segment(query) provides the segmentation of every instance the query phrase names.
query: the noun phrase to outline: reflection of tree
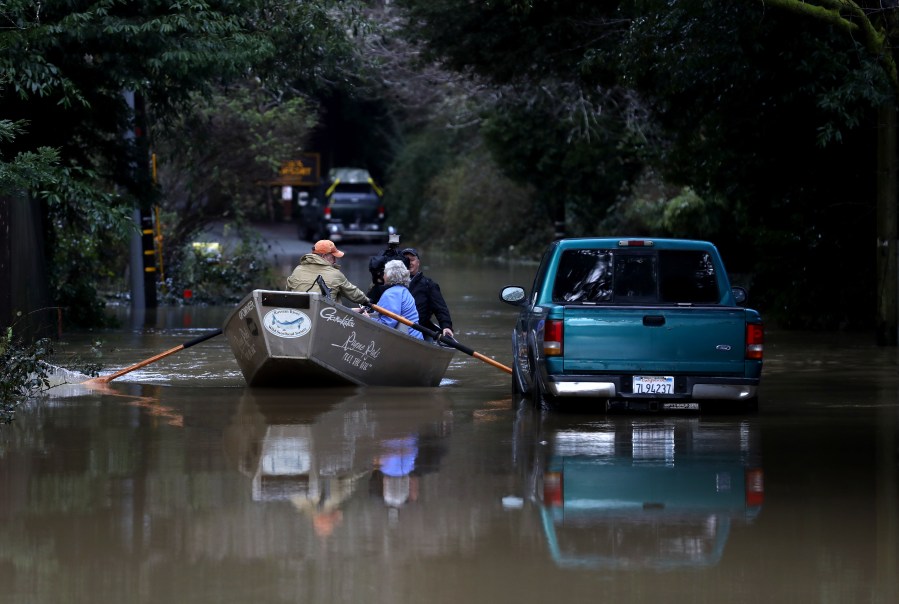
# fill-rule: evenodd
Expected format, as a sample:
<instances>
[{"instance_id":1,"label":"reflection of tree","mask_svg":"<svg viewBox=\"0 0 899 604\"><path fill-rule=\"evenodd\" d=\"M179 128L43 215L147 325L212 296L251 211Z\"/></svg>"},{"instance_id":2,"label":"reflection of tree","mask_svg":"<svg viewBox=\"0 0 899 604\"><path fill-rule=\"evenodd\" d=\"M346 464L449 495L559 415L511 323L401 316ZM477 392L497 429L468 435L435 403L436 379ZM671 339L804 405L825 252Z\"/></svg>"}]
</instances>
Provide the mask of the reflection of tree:
<instances>
[{"instance_id":1,"label":"reflection of tree","mask_svg":"<svg viewBox=\"0 0 899 604\"><path fill-rule=\"evenodd\" d=\"M571 250L564 252L554 287L553 295L554 299L560 299L568 302L581 301L599 302L611 299L612 293L612 254L607 250L583 250Z\"/></svg>"},{"instance_id":2,"label":"reflection of tree","mask_svg":"<svg viewBox=\"0 0 899 604\"><path fill-rule=\"evenodd\" d=\"M407 562L473 551L491 520L497 487L491 468L505 449L502 436L485 439L494 453L471 450L448 459L453 425L450 396L436 389L419 399L387 389L316 392L255 392L251 389L146 388L134 387L137 397L157 392L157 405L180 412L185 421L180 429L121 398L89 393L90 401L42 408L41 426L26 443L16 443L0 464L0 581L15 593L23 585L33 586L33 601L55 601L63 589L73 602L95 602L104 595L143 594L151 601L198 601L210 598L208 589L228 589L232 600L252 601L260 589L279 601L309 601L310 593L329 594L339 582L347 601L395 602L386 591L372 596L370 583L348 580L346 573L378 574L385 583L405 589L400 569ZM382 500L368 497L364 488L386 441L415 435L418 450L412 475L420 487L415 505L407 504L395 516ZM295 484L268 484L270 494L280 489L284 498L253 501L253 482L268 440L295 443L277 455L281 460L293 456L292 466L273 467ZM502 414L492 410L480 428L503 435ZM23 430L35 416L30 413L3 430ZM163 577L167 580L147 584L147 577ZM292 480L303 470L307 479ZM121 394L130 384L113 388Z\"/></svg>"}]
</instances>

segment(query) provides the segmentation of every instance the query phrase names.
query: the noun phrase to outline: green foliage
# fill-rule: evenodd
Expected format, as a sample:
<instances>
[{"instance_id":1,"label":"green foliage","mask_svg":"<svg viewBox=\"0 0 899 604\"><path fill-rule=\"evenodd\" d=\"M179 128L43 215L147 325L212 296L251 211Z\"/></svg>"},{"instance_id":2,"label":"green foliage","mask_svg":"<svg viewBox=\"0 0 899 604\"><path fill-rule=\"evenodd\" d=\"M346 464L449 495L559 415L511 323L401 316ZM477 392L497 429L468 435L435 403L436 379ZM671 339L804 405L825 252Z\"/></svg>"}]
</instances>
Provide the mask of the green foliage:
<instances>
[{"instance_id":1,"label":"green foliage","mask_svg":"<svg viewBox=\"0 0 899 604\"><path fill-rule=\"evenodd\" d=\"M427 45L426 56L459 71L487 77L500 99L482 131L500 168L518 181L532 183L550 213L565 213L571 234L607 231L708 238L717 243L734 270L756 274L753 299L769 320L797 327L833 327L871 323L873 303L873 257L860 261L851 246L874 239L875 132L877 107L895 101L893 57L885 55L896 12L873 3L712 2L708 0L585 2L570 0L548 3L505 1L470 3L463 0L399 0L409 11L409 35ZM834 19L814 19L805 14L778 10L788 4L798 8L827 3ZM834 288L830 273L861 274L858 287ZM659 190L649 191L636 175L652 171L659 175Z\"/></svg>"},{"instance_id":2,"label":"green foliage","mask_svg":"<svg viewBox=\"0 0 899 604\"><path fill-rule=\"evenodd\" d=\"M442 229L445 225L437 221L438 216L442 217L441 200L433 196L429 190L430 182L437 177L455 157L455 153L450 151L454 144L454 133L444 129L428 128L411 135L400 148L388 175L390 186L386 189L385 202L389 210L388 220L399 228L400 233L422 240L435 230Z\"/></svg>"},{"instance_id":3,"label":"green foliage","mask_svg":"<svg viewBox=\"0 0 899 604\"><path fill-rule=\"evenodd\" d=\"M846 141L871 115L872 109L891 97L888 82L875 57L867 55L853 40L813 20L779 18L764 9L763 3L721 4L691 0L674 3L649 3L660 10L648 11L633 21L625 44L620 48L622 80L652 104L654 116L664 132L665 144L655 146L657 162L669 178L702 189L711 188L735 201L780 194L783 185L806 187L820 176L820 144ZM764 173L770 177L760 181L759 174Z\"/></svg>"},{"instance_id":4,"label":"green foliage","mask_svg":"<svg viewBox=\"0 0 899 604\"><path fill-rule=\"evenodd\" d=\"M212 217L223 216L258 219L266 217L268 188L259 184L274 178L282 160L294 157L300 151L317 119L315 112L303 98L295 97L274 102L260 86L247 82L239 86L220 90L208 98L197 96L190 110L160 133L158 146L160 159L159 179L162 196L160 204L165 213L166 267L179 263L182 249Z\"/></svg>"},{"instance_id":5,"label":"green foliage","mask_svg":"<svg viewBox=\"0 0 899 604\"><path fill-rule=\"evenodd\" d=\"M584 62L585 54L599 43L614 43L612 37L623 22L617 14L617 3L588 0L556 0L552 2L505 0L490 2L469 2L465 0L398 0L397 4L407 11L410 26L406 33L414 40L426 43L425 58L442 62L451 69L462 72L473 72L500 84L528 81L539 83L546 80L571 81L588 65ZM599 75L598 65L593 63L593 76Z\"/></svg>"},{"instance_id":6,"label":"green foliage","mask_svg":"<svg viewBox=\"0 0 899 604\"><path fill-rule=\"evenodd\" d=\"M26 189L47 203L48 248L52 251L52 288L58 304L68 308L67 319L79 324L101 324L103 303L95 293L97 283L124 274L125 244L133 231L129 223L132 208L159 201L148 172L149 144L170 144L164 158L179 171L166 184L183 185L196 200L211 200L213 207L249 206L260 175L271 176L278 160L289 158L315 119L301 99L305 93L345 80L357 61L350 33L363 31L356 1L329 0L312 2L243 0L225 2L201 0L162 1L104 0L89 2L8 0L0 5L0 75L0 190ZM185 224L174 230L174 244L183 244L199 227L198 214L184 211L184 194L169 205L174 213L184 212ZM182 127L206 117L214 122L174 133L165 126ZM129 90L137 96L133 107L126 101ZM255 88L233 83L255 82ZM203 137L218 127L217 136Z\"/></svg>"},{"instance_id":7,"label":"green foliage","mask_svg":"<svg viewBox=\"0 0 899 604\"><path fill-rule=\"evenodd\" d=\"M416 234L417 240L435 243L442 249L481 255L526 256L543 249L552 237L551 225L547 221L535 223L532 216L540 211L537 197L531 189L517 184L503 175L482 149L477 151L446 167L432 182L429 188L432 197L441 200L438 210L430 223L422 226Z\"/></svg>"},{"instance_id":8,"label":"green foliage","mask_svg":"<svg viewBox=\"0 0 899 604\"><path fill-rule=\"evenodd\" d=\"M512 2L466 3L453 0L400 0L410 15L409 37L426 44L425 55L465 73L472 72L490 80L497 89L494 103L483 111L481 134L500 170L521 184L533 188L539 202L534 219L541 222L539 229L563 219L570 235L592 234L608 209L624 195L640 171L641 137L633 135L632 102L615 84L615 62L608 59L606 50L619 38L622 20L616 17L615 4L567 0L552 3ZM606 49L594 46L607 43Z\"/></svg>"},{"instance_id":9,"label":"green foliage","mask_svg":"<svg viewBox=\"0 0 899 604\"><path fill-rule=\"evenodd\" d=\"M59 160L58 152L53 149L42 147L32 152L22 152L15 155L11 161L6 161L2 153L2 145L14 141L16 136L22 133L26 123L22 121L15 122L8 120L0 119L0 195L9 193L15 190L27 190L53 178L53 167Z\"/></svg>"},{"instance_id":10,"label":"green foliage","mask_svg":"<svg viewBox=\"0 0 899 604\"><path fill-rule=\"evenodd\" d=\"M640 168L638 148L623 143L627 138L626 125L616 114L606 115L585 99L575 103L573 98L539 94L526 103L519 97L491 109L482 131L493 157L502 170L512 178L533 188L540 202L536 207L538 211L531 217L550 225L554 220L565 218L568 234L575 236L591 234L611 206L628 191Z\"/></svg>"},{"instance_id":11,"label":"green foliage","mask_svg":"<svg viewBox=\"0 0 899 604\"><path fill-rule=\"evenodd\" d=\"M719 234L736 227L731 206L723 200L715 198L704 198L689 187L677 188L664 183L656 173L647 170L636 182L630 195L618 201L610 210L600 224L599 232L625 236L679 237L697 239L717 239Z\"/></svg>"},{"instance_id":12,"label":"green foliage","mask_svg":"<svg viewBox=\"0 0 899 604\"><path fill-rule=\"evenodd\" d=\"M52 226L50 244L52 253L50 265L50 293L55 303L64 308L63 316L68 324L79 326L108 326L109 319L105 313L105 302L97 288L98 283L114 280L124 273L127 245L136 228L131 215L132 211L122 198L96 190L95 173L74 167L60 169L55 179L44 186L41 195L46 205Z\"/></svg>"},{"instance_id":13,"label":"green foliage","mask_svg":"<svg viewBox=\"0 0 899 604\"><path fill-rule=\"evenodd\" d=\"M274 274L265 261L264 243L256 231L249 229L239 229L239 242L231 249L218 245L211 245L202 241L192 242L183 250L181 262L173 268L167 281L166 288L169 301L191 304L222 304L238 302L248 291L259 288L272 288L275 281ZM190 290L192 295L186 299L182 298L184 290Z\"/></svg>"},{"instance_id":14,"label":"green foliage","mask_svg":"<svg viewBox=\"0 0 899 604\"><path fill-rule=\"evenodd\" d=\"M14 336L12 326L0 335L0 375L4 376L0 384L0 424L12 421L16 408L31 395L49 385L45 360L51 352L49 339L41 339L32 344L26 344Z\"/></svg>"},{"instance_id":15,"label":"green foliage","mask_svg":"<svg viewBox=\"0 0 899 604\"><path fill-rule=\"evenodd\" d=\"M255 184L295 150L305 149L319 112L303 98L327 99L329 120L351 109L376 107L364 148L327 120L327 156L370 159L400 149L386 182L391 219L407 236L435 238L463 248L484 240L499 249L544 238L547 225L564 214L570 235L610 229L710 238L721 246L729 263L758 273L755 297L766 313L794 325L839 325L867 315L872 293L866 284L853 296L825 286L827 271L855 272L860 264L850 246L873 238L875 108L894 99L890 38L895 12L879 3L669 1L401 0L410 39L425 44L421 58L480 78L409 122L415 126L391 138L405 113L383 111L383 88L369 87L349 105L333 100L369 82L356 46L368 33L358 2L237 0L233 2L104 0L85 2L7 0L0 11L9 27L0 31L0 188L45 189L49 223L60 232L49 240L56 254L54 282L61 302L84 309L86 322L99 313L89 301L90 275L114 276L120 269L130 207L155 200L147 177L138 176L146 154L122 134L133 128L123 89L143 95L160 158L165 210L176 219L167 233L167 268L177 271L178 256L210 212L243 218L266 206ZM451 110L474 107L481 120L478 128L446 128ZM827 19L808 19L807 7L832 6ZM639 180L648 171L659 175L657 191ZM91 231L79 212L102 225ZM183 271L199 271L191 259Z\"/></svg>"},{"instance_id":16,"label":"green foliage","mask_svg":"<svg viewBox=\"0 0 899 604\"><path fill-rule=\"evenodd\" d=\"M676 233L683 237L702 239L713 238L726 231L722 226L727 216L729 209L726 203L722 200L717 198L705 199L689 188L684 188L672 199L667 203L663 217L663 224L667 232Z\"/></svg>"}]
</instances>

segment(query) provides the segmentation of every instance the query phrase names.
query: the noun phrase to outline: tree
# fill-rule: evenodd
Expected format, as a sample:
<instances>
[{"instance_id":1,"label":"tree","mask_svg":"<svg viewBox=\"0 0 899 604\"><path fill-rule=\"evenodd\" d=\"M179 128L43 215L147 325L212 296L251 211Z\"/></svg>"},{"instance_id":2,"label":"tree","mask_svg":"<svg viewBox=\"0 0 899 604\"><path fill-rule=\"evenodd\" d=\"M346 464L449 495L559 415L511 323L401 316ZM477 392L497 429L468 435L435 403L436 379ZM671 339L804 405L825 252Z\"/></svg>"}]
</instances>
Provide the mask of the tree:
<instances>
[{"instance_id":1,"label":"tree","mask_svg":"<svg viewBox=\"0 0 899 604\"><path fill-rule=\"evenodd\" d=\"M879 104L877 131L876 188L877 257L876 262L877 293L876 336L879 343L894 346L899 344L899 266L897 262L899 222L899 177L897 173L897 101L899 97L899 76L897 72L896 42L899 37L899 7L896 3L823 0L805 2L797 0L763 0L767 5L794 14L801 19L826 24L835 28L853 40L858 40L868 56L868 61L877 60L881 70L880 78L888 82L893 93L890 98L882 98Z\"/></svg>"},{"instance_id":2,"label":"tree","mask_svg":"<svg viewBox=\"0 0 899 604\"><path fill-rule=\"evenodd\" d=\"M46 206L47 224L54 225L47 243L56 254L52 265L63 271L47 280L76 287L67 293L92 297L68 301L79 308L91 308L98 302L91 286L95 274L73 271L77 265L69 253L82 238L87 221L107 234L118 229L120 237L130 234L123 222L98 220L111 208L126 214L138 204L152 202L154 193L148 175L137 179L135 168L148 162L147 152L136 143L150 144L146 125L134 123L135 114L123 94L131 90L143 99L153 126L161 128L177 122L199 97L208 96L230 82L258 79L271 99L286 104L307 84L339 80L352 58L346 32L353 28L355 3L326 0L311 2L244 0L187 0L183 2L117 0L32 2L24 0L9 0L0 7L0 74L0 116L23 127L14 139L0 140L0 158L26 157L40 149L55 149L59 162L47 176L61 186L51 191L46 180L33 184L33 197L55 202ZM107 238L101 233L88 231L97 243Z\"/></svg>"},{"instance_id":3,"label":"tree","mask_svg":"<svg viewBox=\"0 0 899 604\"><path fill-rule=\"evenodd\" d=\"M594 56L597 50L591 43L604 36L619 40L623 32L615 4L567 0L535 3L509 0L471 5L449 0L399 0L408 17L407 35L415 42L423 44L423 59L439 62L443 67L493 83L492 103L482 106L482 133L502 170L512 178L533 187L543 204L545 221L555 225L558 235L568 230L576 235L596 228L603 213L622 196L638 175L641 140L633 136L634 118L642 114L635 97L616 85L613 64L608 69Z\"/></svg>"},{"instance_id":4,"label":"tree","mask_svg":"<svg viewBox=\"0 0 899 604\"><path fill-rule=\"evenodd\" d=\"M768 317L788 327L824 328L874 326L870 310L877 280L874 265L872 246L860 249L859 243L874 239L875 215L874 164L877 107L892 94L877 57L830 24L767 9L761 2L726 4L683 1L634 20L622 49L624 82L653 107L653 118L664 136L652 159L671 181L688 184L703 197L725 199L743 229L720 236L738 268L751 268L756 275L754 301L766 307ZM792 259L786 271L783 258Z\"/></svg>"},{"instance_id":5,"label":"tree","mask_svg":"<svg viewBox=\"0 0 899 604\"><path fill-rule=\"evenodd\" d=\"M871 241L875 224L874 185L876 114L887 98L892 102L890 62L881 51L895 10L846 2L731 2L634 0L603 4L577 1L533 2L510 0L473 4L454 0L400 0L408 11L410 33L429 47L428 56L464 73L475 73L493 82L497 91L514 95L516 106L536 111L507 117L524 131L539 133L536 144L555 128L566 133L567 148L592 148L581 163L565 163L566 153L545 154L544 174L564 174L582 190L587 175L614 174L621 186L619 199L571 195L577 208L593 205L597 214L618 211L631 194L636 169L619 170L640 161L676 188L687 187L719 211L723 202L735 220L720 221L726 255L742 270L756 272L755 300L775 319L795 327L871 326L868 307L875 296L874 259L859 259L859 241ZM516 163L508 151L500 166L512 174ZM804 10L818 4L821 19L809 19ZM792 12L774 9L780 4L805 5ZM535 102L547 89L553 93L549 104ZM852 27L859 32L857 40L844 34ZM782 261L790 257L789 272Z\"/></svg>"},{"instance_id":6,"label":"tree","mask_svg":"<svg viewBox=\"0 0 899 604\"><path fill-rule=\"evenodd\" d=\"M245 217L262 218L267 187L260 185L276 174L283 160L291 158L304 149L311 129L317 122L317 116L307 101L297 96L275 102L256 82L247 81L207 97L197 95L191 107L156 137L159 160L160 205L166 214L164 266L176 266L184 246L214 217L228 217L239 220Z\"/></svg>"}]
</instances>

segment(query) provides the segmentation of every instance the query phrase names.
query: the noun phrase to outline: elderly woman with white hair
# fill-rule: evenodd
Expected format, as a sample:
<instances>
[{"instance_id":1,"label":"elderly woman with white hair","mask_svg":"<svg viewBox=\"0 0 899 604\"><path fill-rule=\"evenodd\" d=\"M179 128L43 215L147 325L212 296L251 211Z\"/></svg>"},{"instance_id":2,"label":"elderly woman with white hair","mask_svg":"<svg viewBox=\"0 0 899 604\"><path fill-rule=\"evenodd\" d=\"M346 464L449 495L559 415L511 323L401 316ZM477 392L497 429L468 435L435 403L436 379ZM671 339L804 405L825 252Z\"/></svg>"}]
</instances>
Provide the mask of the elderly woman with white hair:
<instances>
[{"instance_id":1,"label":"elderly woman with white hair","mask_svg":"<svg viewBox=\"0 0 899 604\"><path fill-rule=\"evenodd\" d=\"M378 305L389 311L404 318L413 323L419 323L419 317L414 298L408 289L410 278L410 273L403 262L399 260L391 260L386 263L384 270L384 283L386 288L378 301ZM379 314L375 319L384 324L398 329L417 339L424 339L423 334L419 331L404 324L388 316Z\"/></svg>"}]
</instances>

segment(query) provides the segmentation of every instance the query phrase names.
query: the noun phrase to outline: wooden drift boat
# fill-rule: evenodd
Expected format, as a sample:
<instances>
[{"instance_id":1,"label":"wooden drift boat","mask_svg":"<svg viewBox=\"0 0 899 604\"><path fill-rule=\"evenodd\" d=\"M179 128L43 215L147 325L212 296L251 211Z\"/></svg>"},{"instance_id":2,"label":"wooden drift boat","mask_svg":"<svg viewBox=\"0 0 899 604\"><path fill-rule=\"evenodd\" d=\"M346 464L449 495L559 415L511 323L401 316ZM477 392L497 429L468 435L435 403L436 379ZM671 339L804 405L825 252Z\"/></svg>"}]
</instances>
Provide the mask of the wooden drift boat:
<instances>
[{"instance_id":1,"label":"wooden drift boat","mask_svg":"<svg viewBox=\"0 0 899 604\"><path fill-rule=\"evenodd\" d=\"M223 330L248 386L318 387L332 385L431 387L440 385L455 349L421 341L362 315L317 293L255 290L244 298L226 320Z\"/></svg>"}]
</instances>

